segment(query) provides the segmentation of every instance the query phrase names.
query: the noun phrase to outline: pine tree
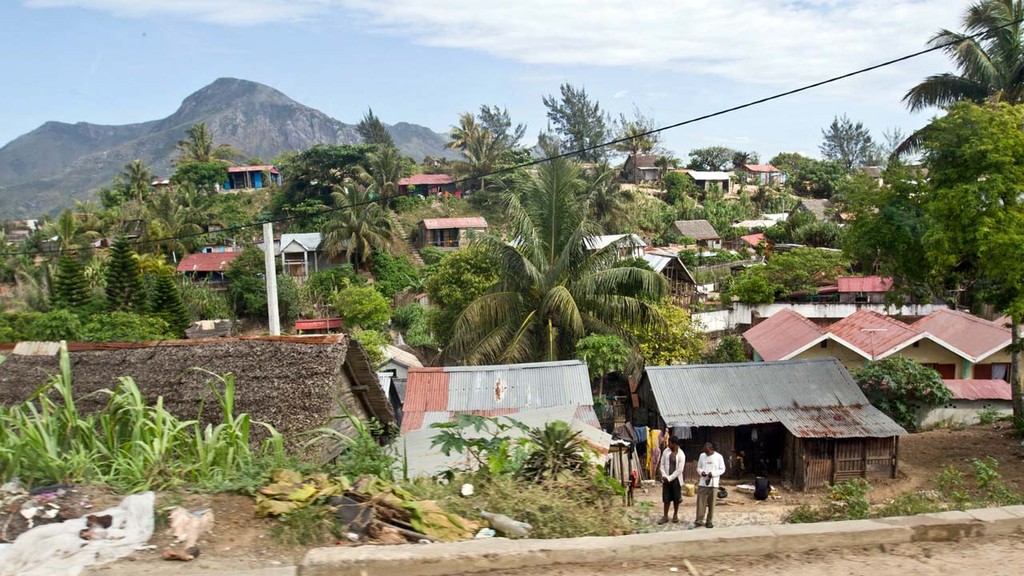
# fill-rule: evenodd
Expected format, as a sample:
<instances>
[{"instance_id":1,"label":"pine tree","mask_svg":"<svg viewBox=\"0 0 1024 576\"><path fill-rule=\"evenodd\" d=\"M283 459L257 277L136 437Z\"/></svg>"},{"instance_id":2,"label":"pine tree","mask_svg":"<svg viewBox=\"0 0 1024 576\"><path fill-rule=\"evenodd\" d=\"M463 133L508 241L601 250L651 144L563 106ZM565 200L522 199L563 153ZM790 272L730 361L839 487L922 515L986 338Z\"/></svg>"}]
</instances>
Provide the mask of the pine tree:
<instances>
[{"instance_id":1,"label":"pine tree","mask_svg":"<svg viewBox=\"0 0 1024 576\"><path fill-rule=\"evenodd\" d=\"M106 274L106 295L108 306L111 311L128 311L140 308L144 301L144 292L139 262L133 249L126 238L122 236L116 239L111 248Z\"/></svg>"},{"instance_id":2,"label":"pine tree","mask_svg":"<svg viewBox=\"0 0 1024 576\"><path fill-rule=\"evenodd\" d=\"M52 305L56 308L76 308L87 304L91 298L87 282L81 264L75 256L63 255L59 257L52 290Z\"/></svg>"},{"instance_id":3,"label":"pine tree","mask_svg":"<svg viewBox=\"0 0 1024 576\"><path fill-rule=\"evenodd\" d=\"M162 271L155 274L151 307L155 314L166 321L172 330L176 332L179 337L184 335L185 330L191 325L188 311L182 299L180 291L171 272L167 271Z\"/></svg>"}]
</instances>

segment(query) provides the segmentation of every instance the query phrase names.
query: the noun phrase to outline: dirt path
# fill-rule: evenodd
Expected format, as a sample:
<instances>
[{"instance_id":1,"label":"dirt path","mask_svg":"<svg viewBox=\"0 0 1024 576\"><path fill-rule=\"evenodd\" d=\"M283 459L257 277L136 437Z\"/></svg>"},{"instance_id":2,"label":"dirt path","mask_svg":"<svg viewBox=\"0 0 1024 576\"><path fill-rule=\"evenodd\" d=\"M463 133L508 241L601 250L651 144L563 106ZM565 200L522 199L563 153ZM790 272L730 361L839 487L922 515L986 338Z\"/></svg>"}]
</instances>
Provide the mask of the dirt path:
<instances>
[{"instance_id":1,"label":"dirt path","mask_svg":"<svg viewBox=\"0 0 1024 576\"><path fill-rule=\"evenodd\" d=\"M953 543L932 543L903 545L885 548L830 550L809 553L752 557L737 556L713 561L695 560L691 562L696 571L690 572L681 558L672 558L671 551L666 551L666 560L645 565L619 564L612 566L569 566L490 573L490 576L649 576L653 574L676 574L690 576L701 576L729 574L770 574L774 576L880 576L894 574L902 576L956 576L975 575L996 576L1018 576L1024 563L1024 537L1008 537L997 539L980 538Z\"/></svg>"}]
</instances>

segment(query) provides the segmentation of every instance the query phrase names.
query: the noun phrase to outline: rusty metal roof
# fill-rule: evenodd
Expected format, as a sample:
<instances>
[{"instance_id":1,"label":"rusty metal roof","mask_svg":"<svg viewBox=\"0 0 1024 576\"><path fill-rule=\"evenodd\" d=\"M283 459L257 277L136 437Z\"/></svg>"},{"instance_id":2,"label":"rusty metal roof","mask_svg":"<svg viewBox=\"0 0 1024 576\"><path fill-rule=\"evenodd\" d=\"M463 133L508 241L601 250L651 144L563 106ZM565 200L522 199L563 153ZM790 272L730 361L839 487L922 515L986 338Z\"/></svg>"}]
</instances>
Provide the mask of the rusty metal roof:
<instances>
[{"instance_id":1,"label":"rusty metal roof","mask_svg":"<svg viewBox=\"0 0 1024 576\"><path fill-rule=\"evenodd\" d=\"M594 407L587 366L582 361L567 361L504 365L431 368L411 368L408 373L402 428L403 432L429 426L434 423L449 421L453 414L469 413L487 416L507 415L540 408L567 406L577 407L577 418L595 426L599 426Z\"/></svg>"},{"instance_id":2,"label":"rusty metal roof","mask_svg":"<svg viewBox=\"0 0 1024 576\"><path fill-rule=\"evenodd\" d=\"M890 291L893 286L893 281L891 277L873 276L866 276L862 277L837 277L838 292L843 293L885 293Z\"/></svg>"},{"instance_id":3,"label":"rusty metal roof","mask_svg":"<svg viewBox=\"0 0 1024 576\"><path fill-rule=\"evenodd\" d=\"M1007 381L999 379L945 379L942 381L953 394L954 399L963 400L1012 400L1012 394L1010 385Z\"/></svg>"},{"instance_id":4,"label":"rusty metal roof","mask_svg":"<svg viewBox=\"0 0 1024 576\"><path fill-rule=\"evenodd\" d=\"M655 367L647 367L641 387L649 386L662 419L670 426L725 427L754 424L781 423L796 437L827 438L886 437L905 434L905 430L870 404L849 373L837 359Z\"/></svg>"},{"instance_id":5,"label":"rusty metal roof","mask_svg":"<svg viewBox=\"0 0 1024 576\"><path fill-rule=\"evenodd\" d=\"M828 332L836 339L870 359L883 358L924 335L922 331L897 320L869 309L862 308L829 327Z\"/></svg>"},{"instance_id":6,"label":"rusty metal roof","mask_svg":"<svg viewBox=\"0 0 1024 576\"><path fill-rule=\"evenodd\" d=\"M428 230L441 229L486 229L488 225L485 219L480 216L464 216L462 217L440 218L429 218L422 221L424 228Z\"/></svg>"}]
</instances>

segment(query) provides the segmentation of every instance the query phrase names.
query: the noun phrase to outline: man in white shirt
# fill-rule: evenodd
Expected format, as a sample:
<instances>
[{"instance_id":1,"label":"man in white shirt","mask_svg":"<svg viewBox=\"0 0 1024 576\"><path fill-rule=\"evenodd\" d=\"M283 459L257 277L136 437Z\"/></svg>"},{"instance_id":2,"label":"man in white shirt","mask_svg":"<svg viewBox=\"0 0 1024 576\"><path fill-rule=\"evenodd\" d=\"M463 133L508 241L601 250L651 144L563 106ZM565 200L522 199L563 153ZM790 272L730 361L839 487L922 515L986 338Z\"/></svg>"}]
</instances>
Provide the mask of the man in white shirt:
<instances>
[{"instance_id":1,"label":"man in white shirt","mask_svg":"<svg viewBox=\"0 0 1024 576\"><path fill-rule=\"evenodd\" d=\"M704 451L698 459L697 468L699 479L697 490L697 507L695 525L713 528L713 518L716 496L716 490L719 485L719 478L726 470L723 457L716 452L716 448L713 443L709 442L704 445Z\"/></svg>"},{"instance_id":2,"label":"man in white shirt","mask_svg":"<svg viewBox=\"0 0 1024 576\"><path fill-rule=\"evenodd\" d=\"M669 438L669 445L662 454L660 460L660 472L663 491L663 499L664 509L663 516L657 524L664 524L669 521L668 514L670 502L673 506L673 512L672 523L678 523L678 509L682 496L681 483L685 462L685 453L680 449L678 439L673 436Z\"/></svg>"}]
</instances>

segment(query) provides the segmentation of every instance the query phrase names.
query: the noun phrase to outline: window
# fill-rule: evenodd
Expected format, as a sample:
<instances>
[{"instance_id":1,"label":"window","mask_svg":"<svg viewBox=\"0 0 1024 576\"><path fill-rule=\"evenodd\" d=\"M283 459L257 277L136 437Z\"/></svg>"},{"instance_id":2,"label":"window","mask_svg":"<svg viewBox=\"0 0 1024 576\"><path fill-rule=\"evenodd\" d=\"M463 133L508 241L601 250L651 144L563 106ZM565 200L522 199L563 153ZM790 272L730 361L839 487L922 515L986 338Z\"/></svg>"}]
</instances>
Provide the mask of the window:
<instances>
[{"instance_id":1,"label":"window","mask_svg":"<svg viewBox=\"0 0 1024 576\"><path fill-rule=\"evenodd\" d=\"M954 379L956 372L956 364L947 364L929 363L927 364L923 364L925 367L933 369L937 371L942 379Z\"/></svg>"}]
</instances>

